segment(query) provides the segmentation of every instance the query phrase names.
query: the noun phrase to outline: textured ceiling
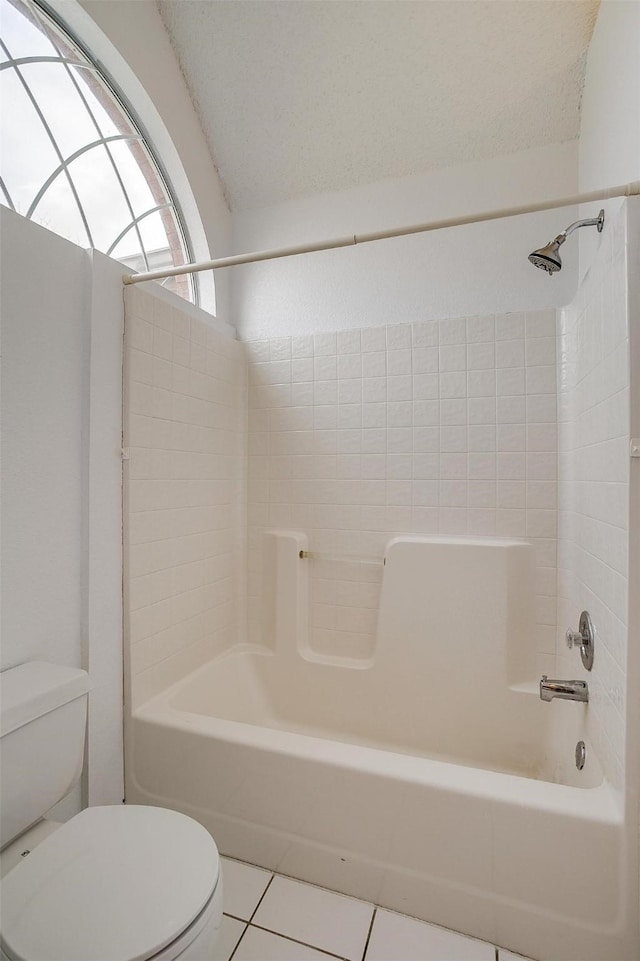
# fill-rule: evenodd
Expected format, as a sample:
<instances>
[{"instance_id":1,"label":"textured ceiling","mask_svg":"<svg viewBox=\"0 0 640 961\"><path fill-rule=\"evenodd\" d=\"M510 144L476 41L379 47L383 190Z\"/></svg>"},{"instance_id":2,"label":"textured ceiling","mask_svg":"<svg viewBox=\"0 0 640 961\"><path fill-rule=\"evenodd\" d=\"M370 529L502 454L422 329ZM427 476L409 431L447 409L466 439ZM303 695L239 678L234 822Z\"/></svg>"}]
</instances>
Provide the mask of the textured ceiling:
<instances>
[{"instance_id":1,"label":"textured ceiling","mask_svg":"<svg viewBox=\"0 0 640 961\"><path fill-rule=\"evenodd\" d=\"M239 209L261 206L300 196L402 176L576 138L586 51L599 5L595 0L256 0L160 0L159 7L183 71L232 208Z\"/></svg>"}]
</instances>

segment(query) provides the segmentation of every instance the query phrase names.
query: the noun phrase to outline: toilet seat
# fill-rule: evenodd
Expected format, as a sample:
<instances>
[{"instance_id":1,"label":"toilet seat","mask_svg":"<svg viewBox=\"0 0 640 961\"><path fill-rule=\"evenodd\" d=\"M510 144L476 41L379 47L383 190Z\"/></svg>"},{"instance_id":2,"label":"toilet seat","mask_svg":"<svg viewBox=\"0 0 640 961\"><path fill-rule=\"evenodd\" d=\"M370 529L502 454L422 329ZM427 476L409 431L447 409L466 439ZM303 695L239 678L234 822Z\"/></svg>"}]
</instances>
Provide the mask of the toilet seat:
<instances>
[{"instance_id":1,"label":"toilet seat","mask_svg":"<svg viewBox=\"0 0 640 961\"><path fill-rule=\"evenodd\" d=\"M86 808L39 845L1 881L3 913L2 950L11 961L149 961L159 954L161 958L178 957L207 921L215 898L219 875L219 856L213 839L199 823L175 811L145 806L115 806ZM175 942L175 954L169 949Z\"/></svg>"}]
</instances>

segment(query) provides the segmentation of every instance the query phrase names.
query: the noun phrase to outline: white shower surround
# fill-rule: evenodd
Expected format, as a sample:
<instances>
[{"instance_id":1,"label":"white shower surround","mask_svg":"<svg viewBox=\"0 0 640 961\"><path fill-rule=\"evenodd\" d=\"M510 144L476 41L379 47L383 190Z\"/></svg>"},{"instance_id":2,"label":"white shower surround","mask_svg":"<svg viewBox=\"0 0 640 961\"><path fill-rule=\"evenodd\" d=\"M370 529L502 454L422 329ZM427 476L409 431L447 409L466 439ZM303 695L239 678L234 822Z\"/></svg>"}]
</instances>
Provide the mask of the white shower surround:
<instances>
[{"instance_id":1,"label":"white shower surround","mask_svg":"<svg viewBox=\"0 0 640 961\"><path fill-rule=\"evenodd\" d=\"M537 586L535 646L539 673L552 673L556 622L556 311L548 310L423 322L249 342L248 596L249 641L263 643L262 596L263 569L261 531L272 526L308 531L310 549L335 554L381 556L386 540L401 533L530 537L536 548ZM360 653L372 644L378 599L379 570L319 562L314 566L311 587L312 642L318 649Z\"/></svg>"},{"instance_id":2,"label":"white shower surround","mask_svg":"<svg viewBox=\"0 0 640 961\"><path fill-rule=\"evenodd\" d=\"M570 704L547 705L551 741L563 752L581 735L587 735L589 754L600 753L607 781L588 789L537 781L507 773L482 770L481 762L466 765L380 749L371 744L349 743L298 728L294 719L290 730L271 730L268 713L260 717L260 701L248 702L247 691L256 689L257 663L265 653L241 647L225 652L187 678L174 675L175 684L141 707L128 724L128 800L173 805L193 814L210 827L227 853L287 872L421 916L425 903L434 907L427 917L542 958L576 958L631 957L637 953L637 888L635 767L626 761L626 782L622 784L625 743L601 693L614 702L607 678L595 672L589 679L597 696L584 712L588 723L577 728L565 721L583 707ZM250 457L263 460L251 462L249 486L250 559L256 559L260 532L270 523L300 521L287 491L289 458L300 456L299 465L312 474L295 480L328 481L314 471L334 457L353 457L351 449L295 452L271 449L271 431L279 441L290 431L300 439L316 432L323 444L334 429L330 418L340 416L340 404L326 401L335 388L327 386L326 365L354 363L345 349L332 351L333 335L321 334L317 339L319 364L316 372L316 338L311 345L315 356L291 356L296 349L308 350L308 338L267 342L268 354L252 360L279 375L299 361L307 366L303 380L282 382L252 385ZM380 518L368 535L354 542L354 528L348 524L332 529L341 535L310 546L361 553L378 553L395 528L380 522L386 515L406 519L406 504L386 503L386 490L401 498L407 497L406 476L392 476L387 488L387 464L406 472L408 451L385 451L385 504L360 505L360 515ZM407 364L406 327L340 333L338 338L359 337L375 349L359 352L360 363L386 363ZM442 328L449 333L458 331L453 341L436 346L439 364L441 345L454 368L433 372L446 384L459 382L460 347L475 357L477 345L486 350L487 339L467 342L469 324L451 321ZM500 511L528 511L526 485L524 507L435 506L425 517L455 523L451 533L460 533L463 514L465 526L473 516L484 525ZM610 235L604 234L601 273L596 266L592 287L600 304L603 291L613 297L615 283L627 283L619 258L606 253ZM559 887L557 883L563 872L547 876L538 869L550 852L561 850L568 837L573 840L572 852L584 860ZM425 811L449 812L452 816L444 833L429 834L430 853L423 848L424 821L405 819L403 804L424 816ZM375 844L386 844L385 855L392 851L390 809L403 812L405 862L386 863ZM307 430L285 430L281 418L297 417L303 404L272 403L274 396L294 396L309 398L312 418ZM352 430L380 432L381 396L368 396L372 422L359 428L343 425L346 440ZM473 830L467 847L465 831L478 818L485 820L476 840L489 837L488 862L479 860ZM576 662L542 650L537 664L570 668L570 676L581 676ZM554 475L541 481L555 490L555 451L526 450L519 453L536 455L530 463L553 463ZM418 436L426 439L425 429L433 429L454 440L456 423L441 423L439 406L437 425L418 425ZM385 398L385 415L408 416L401 397ZM487 378L500 377L499 367L465 371L465 381ZM453 412L463 396L440 396L438 379L438 400L446 401L444 410ZM309 517L325 517L332 508L319 498ZM239 713L231 718L219 708L224 701L237 703ZM579 606L584 595L570 595L571 609L561 606L563 617ZM368 642L348 652L357 659L370 655ZM554 588L548 595L555 614L555 567L547 561ZM403 427L395 425L386 429L402 446ZM491 883L482 880L473 888L487 863L491 865ZM628 343L626 339L620 348L627 353L617 371L628 371ZM543 510L555 512L555 508L532 506L535 527ZM593 890L589 878L595 867L603 883ZM404 375L396 368L389 376L400 389ZM253 596L262 573L256 569L250 579ZM360 577L364 596L372 600L371 584ZM436 851L437 876L429 871L429 858ZM491 425L466 423L466 438L477 435L471 428ZM379 389L383 372L370 370L371 378ZM442 454L486 454L491 452L446 450ZM424 337L435 330L426 323L416 326ZM319 655L334 657L337 649L329 644ZM446 864L454 858L458 875L452 878ZM590 426L588 405L576 408ZM277 496L264 500L265 480ZM525 514L523 535L528 540L532 532ZM555 560L555 538L547 535L546 540ZM492 391L487 396L492 397L497 420L499 396ZM555 401L555 383L542 407ZM494 476L489 478L497 492L500 480L513 480ZM381 456L379 451L359 451L357 456ZM486 318L476 318L477 328L486 330ZM301 806L293 788L306 792ZM485 527L478 531L482 538L496 531ZM317 403L315 380L320 383L319 395L326 403ZM606 400L608 380L605 376L601 400ZM359 476L358 485L364 492L368 480ZM429 400L419 396L412 404L424 405ZM543 573L540 581L549 590L549 578ZM410 327L411 345L409 352L413 364L413 332ZM528 352L525 335L522 348L525 360ZM413 449L409 458L413 469L416 453ZM500 531L517 535L521 528ZM445 486L455 498L457 488ZM525 438L537 436L525 428ZM353 583L347 581L345 591L353 590ZM337 599L328 606L342 607ZM411 862L414 851L420 863ZM378 355L365 361L364 354ZM273 476L269 459L273 455Z\"/></svg>"},{"instance_id":3,"label":"white shower surround","mask_svg":"<svg viewBox=\"0 0 640 961\"><path fill-rule=\"evenodd\" d=\"M630 467L629 449L631 404L630 359L630 320L627 277L633 258L628 261L629 240L635 221L627 212L637 210L638 201L631 201L606 224L600 246L573 302L561 312L558 334L559 488L558 562L558 637L557 668L560 675L587 678L590 686L589 734L597 745L610 781L622 789L625 778L626 705L629 584L629 513ZM595 625L596 653L592 673L586 673L564 645L564 630L575 625L582 609L589 609Z\"/></svg>"},{"instance_id":4,"label":"white shower surround","mask_svg":"<svg viewBox=\"0 0 640 961\"><path fill-rule=\"evenodd\" d=\"M176 807L205 823L225 853L404 912L534 956L572 961L624 956L629 947L619 910L624 852L623 818L615 791L605 781L589 744L586 769L579 774L545 731L555 723L576 738L581 735L587 705L541 703L535 683L515 684L531 643L532 548L525 542L501 538L403 537L388 543L375 652L369 659L316 655L305 642L304 626L292 615L303 603L305 572L310 562L298 557L304 536L276 532L274 648L245 646L228 651L133 714L128 800Z\"/></svg>"},{"instance_id":5,"label":"white shower surround","mask_svg":"<svg viewBox=\"0 0 640 961\"><path fill-rule=\"evenodd\" d=\"M125 295L125 410L124 414L125 564L125 647L127 666L126 701L132 705L145 700L238 640L244 602L244 474L246 366L242 350L229 327L162 290L128 288Z\"/></svg>"}]
</instances>

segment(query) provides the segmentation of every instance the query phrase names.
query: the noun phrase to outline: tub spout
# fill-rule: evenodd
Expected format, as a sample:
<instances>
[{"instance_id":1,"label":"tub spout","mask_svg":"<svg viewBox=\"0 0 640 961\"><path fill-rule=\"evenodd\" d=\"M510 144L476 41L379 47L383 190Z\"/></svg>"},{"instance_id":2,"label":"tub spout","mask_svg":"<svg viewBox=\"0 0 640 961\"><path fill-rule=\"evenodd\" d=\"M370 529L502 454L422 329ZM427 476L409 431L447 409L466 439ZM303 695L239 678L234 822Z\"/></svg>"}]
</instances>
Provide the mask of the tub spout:
<instances>
[{"instance_id":1,"label":"tub spout","mask_svg":"<svg viewBox=\"0 0 640 961\"><path fill-rule=\"evenodd\" d=\"M540 684L540 698L544 701L550 701L556 698L587 702L589 698L587 682L579 680L565 680L549 679L547 675L543 675Z\"/></svg>"}]
</instances>

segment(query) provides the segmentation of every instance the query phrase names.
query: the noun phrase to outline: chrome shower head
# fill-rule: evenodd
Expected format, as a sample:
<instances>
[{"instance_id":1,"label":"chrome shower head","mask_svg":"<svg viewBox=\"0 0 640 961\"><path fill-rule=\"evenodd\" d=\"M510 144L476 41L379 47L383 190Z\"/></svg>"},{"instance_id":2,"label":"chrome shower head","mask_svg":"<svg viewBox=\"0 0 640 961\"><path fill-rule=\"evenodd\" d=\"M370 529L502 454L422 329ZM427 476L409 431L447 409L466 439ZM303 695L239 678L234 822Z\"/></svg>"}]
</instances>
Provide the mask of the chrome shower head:
<instances>
[{"instance_id":1,"label":"chrome shower head","mask_svg":"<svg viewBox=\"0 0 640 961\"><path fill-rule=\"evenodd\" d=\"M559 252L560 247L575 229L586 226L597 226L598 233L602 231L604 223L604 210L600 210L599 217L575 222L563 231L552 241L531 253L528 258L533 265L544 270L551 275L561 270L562 262Z\"/></svg>"},{"instance_id":2,"label":"chrome shower head","mask_svg":"<svg viewBox=\"0 0 640 961\"><path fill-rule=\"evenodd\" d=\"M533 265L544 270L550 274L561 271L562 263L559 252L559 248L566 238L560 234L556 239L552 241L545 246L531 253L528 258Z\"/></svg>"}]
</instances>

